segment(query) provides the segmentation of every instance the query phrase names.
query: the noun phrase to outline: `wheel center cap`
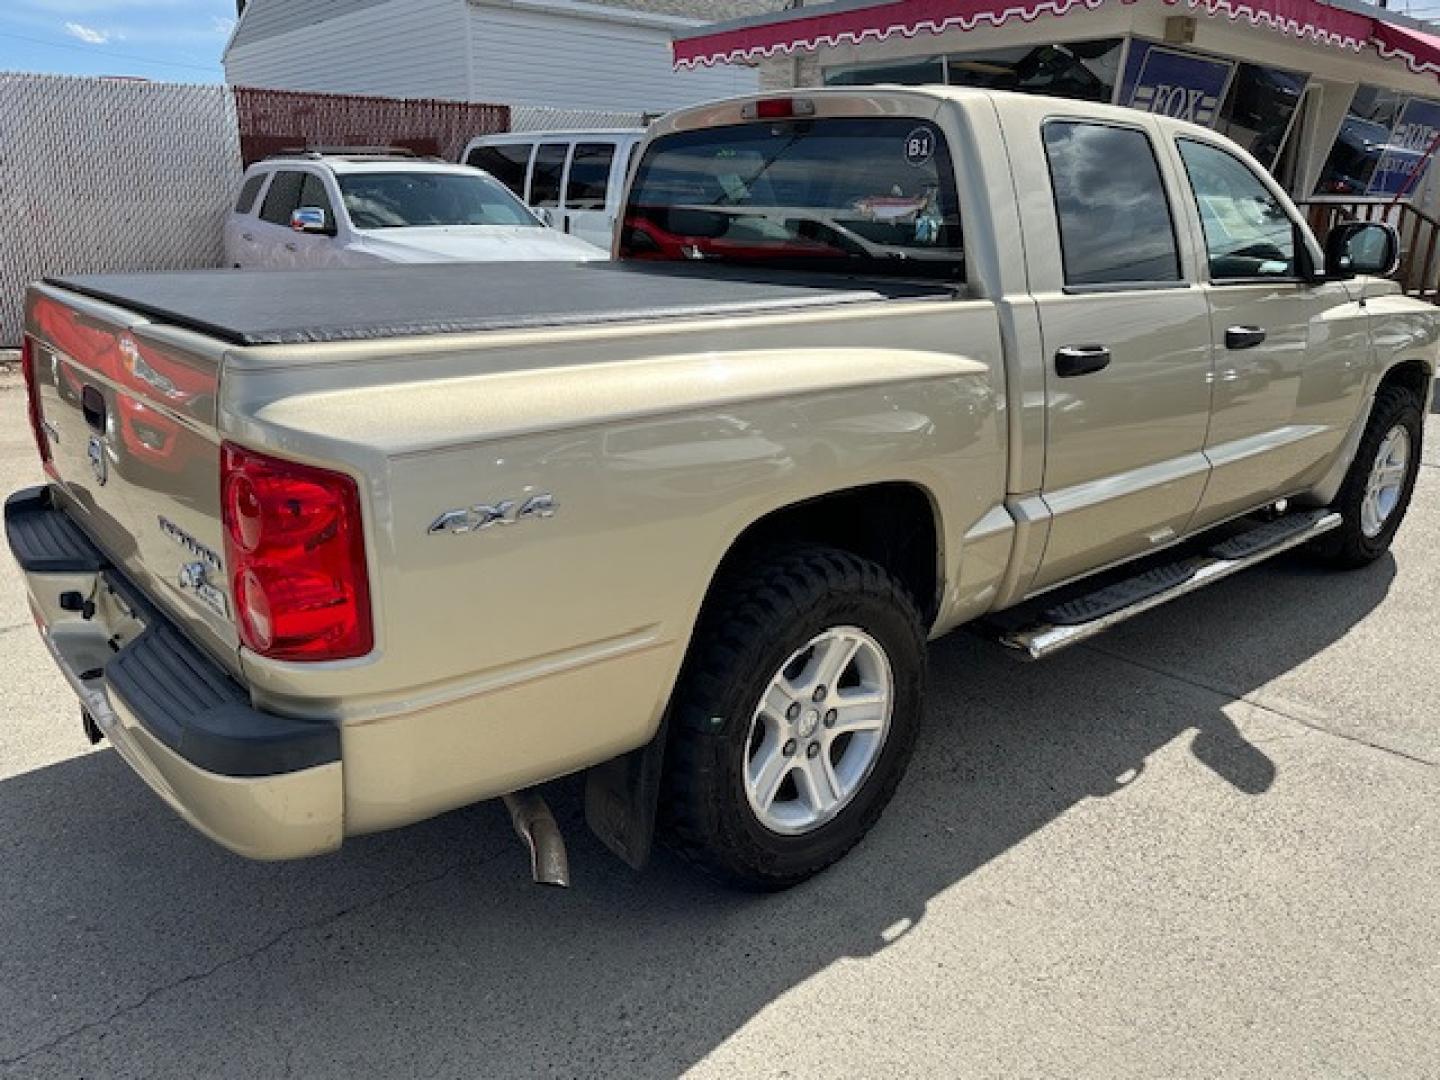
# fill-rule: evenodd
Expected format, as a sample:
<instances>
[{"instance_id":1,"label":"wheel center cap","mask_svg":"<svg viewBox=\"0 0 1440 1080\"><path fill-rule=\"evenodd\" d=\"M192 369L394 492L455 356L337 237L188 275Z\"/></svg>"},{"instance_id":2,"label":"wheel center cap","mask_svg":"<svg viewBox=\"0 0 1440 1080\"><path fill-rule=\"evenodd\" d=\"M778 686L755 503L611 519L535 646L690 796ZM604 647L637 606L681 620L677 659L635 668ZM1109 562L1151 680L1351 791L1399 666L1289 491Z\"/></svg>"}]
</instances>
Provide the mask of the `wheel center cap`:
<instances>
[{"instance_id":1,"label":"wheel center cap","mask_svg":"<svg viewBox=\"0 0 1440 1080\"><path fill-rule=\"evenodd\" d=\"M817 710L809 710L803 714L798 727L798 733L801 738L808 738L814 733L818 726L821 717Z\"/></svg>"}]
</instances>

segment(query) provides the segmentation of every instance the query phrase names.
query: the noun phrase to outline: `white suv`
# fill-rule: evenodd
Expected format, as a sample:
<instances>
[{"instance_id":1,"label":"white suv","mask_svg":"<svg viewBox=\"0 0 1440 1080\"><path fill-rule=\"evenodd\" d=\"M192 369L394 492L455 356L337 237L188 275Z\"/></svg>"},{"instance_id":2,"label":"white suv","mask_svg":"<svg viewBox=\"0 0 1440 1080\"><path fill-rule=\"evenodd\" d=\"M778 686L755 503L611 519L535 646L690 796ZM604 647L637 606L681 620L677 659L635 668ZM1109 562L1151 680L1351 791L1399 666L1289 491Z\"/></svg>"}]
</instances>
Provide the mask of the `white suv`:
<instances>
[{"instance_id":1,"label":"white suv","mask_svg":"<svg viewBox=\"0 0 1440 1080\"><path fill-rule=\"evenodd\" d=\"M224 237L225 265L241 268L350 266L378 262L513 261L585 261L607 258L608 252L549 227L498 181L472 167L387 154L308 154L268 159L248 169L235 208L226 222Z\"/></svg>"}]
</instances>

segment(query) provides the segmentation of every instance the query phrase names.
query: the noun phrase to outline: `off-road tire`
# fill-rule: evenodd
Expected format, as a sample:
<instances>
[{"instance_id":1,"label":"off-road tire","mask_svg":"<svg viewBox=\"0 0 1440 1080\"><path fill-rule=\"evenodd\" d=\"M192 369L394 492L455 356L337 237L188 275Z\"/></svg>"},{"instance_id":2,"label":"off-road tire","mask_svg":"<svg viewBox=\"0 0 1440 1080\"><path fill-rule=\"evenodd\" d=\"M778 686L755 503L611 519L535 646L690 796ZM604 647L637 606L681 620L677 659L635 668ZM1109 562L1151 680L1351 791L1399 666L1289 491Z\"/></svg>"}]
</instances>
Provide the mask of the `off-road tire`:
<instances>
[{"instance_id":1,"label":"off-road tire","mask_svg":"<svg viewBox=\"0 0 1440 1080\"><path fill-rule=\"evenodd\" d=\"M662 836L684 857L724 884L756 891L784 890L814 875L844 856L870 829L894 793L912 753L919 726L925 661L925 630L914 598L879 565L839 550L805 546L773 553L720 581L702 619L672 705L668 762L663 788ZM744 787L743 774L751 719L767 686L788 658L818 634L837 626L859 627L883 647L894 680L890 727L872 770L834 818L803 835L783 835L766 828L752 811Z\"/></svg>"},{"instance_id":2,"label":"off-road tire","mask_svg":"<svg viewBox=\"0 0 1440 1080\"><path fill-rule=\"evenodd\" d=\"M1408 508L1420 466L1423 432L1422 405L1413 393L1401 386L1385 386L1378 392L1354 459L1331 508L1342 515L1343 525L1317 541L1312 551L1325 562L1336 569L1358 569L1373 563L1388 550ZM1385 436L1397 425L1404 426L1410 438L1410 456L1399 500L1378 534L1372 537L1366 535L1361 525L1362 507L1371 471Z\"/></svg>"}]
</instances>

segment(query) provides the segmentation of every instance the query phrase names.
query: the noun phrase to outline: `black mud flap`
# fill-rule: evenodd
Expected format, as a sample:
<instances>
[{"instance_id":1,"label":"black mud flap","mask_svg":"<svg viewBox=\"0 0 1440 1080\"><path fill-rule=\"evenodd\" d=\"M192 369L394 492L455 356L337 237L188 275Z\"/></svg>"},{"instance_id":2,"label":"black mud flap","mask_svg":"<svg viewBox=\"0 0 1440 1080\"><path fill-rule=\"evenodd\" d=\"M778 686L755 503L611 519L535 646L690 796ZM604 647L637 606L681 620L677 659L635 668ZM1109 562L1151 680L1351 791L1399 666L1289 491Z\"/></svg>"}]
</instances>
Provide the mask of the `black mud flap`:
<instances>
[{"instance_id":1,"label":"black mud flap","mask_svg":"<svg viewBox=\"0 0 1440 1080\"><path fill-rule=\"evenodd\" d=\"M611 851L636 870L643 869L648 863L654 839L660 784L668 724L663 722L654 739L643 747L589 769L586 775L585 808L587 825Z\"/></svg>"}]
</instances>

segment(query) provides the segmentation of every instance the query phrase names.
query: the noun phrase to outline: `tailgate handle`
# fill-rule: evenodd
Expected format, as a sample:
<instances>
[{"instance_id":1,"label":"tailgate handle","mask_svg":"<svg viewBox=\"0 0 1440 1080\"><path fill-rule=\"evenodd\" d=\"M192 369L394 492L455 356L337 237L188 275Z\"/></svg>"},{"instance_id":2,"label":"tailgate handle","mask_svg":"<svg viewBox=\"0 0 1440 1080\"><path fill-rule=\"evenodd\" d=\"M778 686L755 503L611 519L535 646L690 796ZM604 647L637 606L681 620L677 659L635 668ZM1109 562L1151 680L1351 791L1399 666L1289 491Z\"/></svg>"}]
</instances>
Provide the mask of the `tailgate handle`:
<instances>
[{"instance_id":1,"label":"tailgate handle","mask_svg":"<svg viewBox=\"0 0 1440 1080\"><path fill-rule=\"evenodd\" d=\"M82 412L87 425L99 433L105 433L106 427L106 407L103 395L96 387L87 385L82 392Z\"/></svg>"}]
</instances>

